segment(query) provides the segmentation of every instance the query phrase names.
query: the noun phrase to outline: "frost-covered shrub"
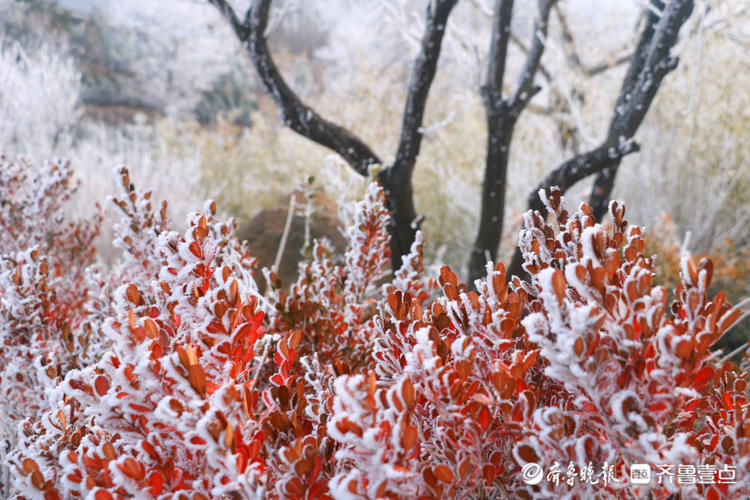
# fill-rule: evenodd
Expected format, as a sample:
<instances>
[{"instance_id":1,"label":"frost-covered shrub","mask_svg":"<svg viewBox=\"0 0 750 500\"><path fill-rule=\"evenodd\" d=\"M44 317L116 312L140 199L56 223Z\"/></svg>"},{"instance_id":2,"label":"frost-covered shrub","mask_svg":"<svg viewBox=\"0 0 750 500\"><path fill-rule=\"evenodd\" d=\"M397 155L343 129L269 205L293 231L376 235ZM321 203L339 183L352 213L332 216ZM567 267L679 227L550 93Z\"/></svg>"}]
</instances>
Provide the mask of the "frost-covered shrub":
<instances>
[{"instance_id":1,"label":"frost-covered shrub","mask_svg":"<svg viewBox=\"0 0 750 500\"><path fill-rule=\"evenodd\" d=\"M115 166L127 164L132 175L152 191L155 198L168 201L168 215L175 223L175 228L184 229L184 215L200 205L213 189L201 181L202 160L195 147L188 145L189 138L176 138L161 133L166 124L136 123L114 127L87 122L80 126L81 138L71 155L76 164L83 165L76 172L82 180L80 193L70 210L76 213L85 213L90 199L99 199L106 195L123 196L118 182L113 185L110 173ZM116 251L109 244L115 237L112 231L115 219L110 217L102 229L102 239L98 242L102 258L111 263L116 257Z\"/></svg>"},{"instance_id":2,"label":"frost-covered shrub","mask_svg":"<svg viewBox=\"0 0 750 500\"><path fill-rule=\"evenodd\" d=\"M715 244L710 253L694 253L695 258L710 257L714 265L714 274L709 290L709 295L724 291L729 301L734 303L747 304L750 291L750 246L739 244L728 236L721 245ZM685 244L685 239L677 236L678 229L671 217L666 217L651 226L645 236L646 242L646 253L657 255L654 265L654 282L663 286L670 292L678 287L680 283L679 275L681 263L680 255ZM717 345L729 350L737 349L750 338L750 319L746 317L736 324L727 335L721 338Z\"/></svg>"},{"instance_id":3,"label":"frost-covered shrub","mask_svg":"<svg viewBox=\"0 0 750 500\"><path fill-rule=\"evenodd\" d=\"M91 200L100 200L104 194L114 194L109 173L113 166L125 163L131 165L133 173L143 180L160 197L169 200L173 216L181 218L209 194L201 178L202 159L197 149L189 144L190 137L176 137L164 133L170 122L159 125L140 122L113 127L86 119L82 102L81 74L75 62L64 49L45 45L25 46L0 38L0 114L0 151L9 157L28 158L32 165L42 165L47 159L70 158L77 166L76 174L81 184L71 202L65 204L65 213L84 218L91 212ZM109 242L112 238L109 225L103 226L103 234ZM103 256L108 261L113 256L107 248Z\"/></svg>"},{"instance_id":4,"label":"frost-covered shrub","mask_svg":"<svg viewBox=\"0 0 750 500\"><path fill-rule=\"evenodd\" d=\"M418 235L404 266L384 282L390 254L383 191L373 183L351 213L346 254L337 262L325 240L315 242L311 261L301 263L298 281L284 290L272 271L265 271L270 290L262 297L255 286L254 260L236 239L232 222L220 222L213 202L189 216L185 232L174 231L149 194L134 189L126 169L117 169L122 192L114 201L123 218L114 233L123 256L111 269L88 273L89 292L75 278L80 266L65 245L14 249L25 260L19 274L44 282L40 248L65 264L58 277L67 289L84 297L73 322L64 308L49 308L49 286L28 287L34 300L17 301L17 284L4 278L0 290L3 308L40 303L42 314L27 316L48 343L66 341L67 323L86 324L98 347L95 356L81 357L47 385L46 395L25 413L9 454L6 493L28 498L402 498L733 498L750 494L750 450L746 374L730 363L723 364L708 350L740 315L722 294L706 297L713 270L711 262L684 259L674 304L667 305L667 290L652 285L653 260L645 255L642 229L624 221L625 208L613 202L611 231L594 221L586 204L569 214L558 191L543 195L553 222L547 223L539 213L527 213L520 241L531 280L507 279L503 265L490 266L473 293L445 266L435 280L423 278L422 234ZM633 464L683 467L673 482L630 483ZM5 336L25 334L12 319L4 323ZM6 342L2 347L9 356L27 351ZM530 467L550 471L534 483Z\"/></svg>"},{"instance_id":5,"label":"frost-covered shrub","mask_svg":"<svg viewBox=\"0 0 750 500\"><path fill-rule=\"evenodd\" d=\"M39 168L24 162L11 162L4 157L0 157L0 275L0 437L9 447L15 444L15 426L25 418L37 416L49 406L46 390L54 387L70 369L83 367L99 353L95 326L88 317L89 285L88 269L96 257L92 242L98 233L101 216L97 213L88 220L70 220L64 213L64 206L77 187L72 180L73 172L69 165L49 163Z\"/></svg>"},{"instance_id":6,"label":"frost-covered shrub","mask_svg":"<svg viewBox=\"0 0 750 500\"><path fill-rule=\"evenodd\" d=\"M0 112L4 118L0 122L0 146L4 154L26 155L36 161L54 158L61 151L69 150L73 141L71 133L81 113L77 103L81 87L80 74L72 59L61 51L42 45L36 48L23 48L19 43L11 43L0 36Z\"/></svg>"},{"instance_id":7,"label":"frost-covered shrub","mask_svg":"<svg viewBox=\"0 0 750 500\"><path fill-rule=\"evenodd\" d=\"M713 363L710 348L738 318L741 311L727 303L723 291L710 300L706 294L714 272L711 260L703 259L697 267L689 257L682 258L681 284L675 292L675 301L668 307L666 289L652 286L653 260L645 256L642 230L624 221L625 208L613 202L610 207L615 222L610 233L594 221L586 204L574 215L565 211L558 191L544 201L557 223L549 226L536 214L528 214L519 244L525 252L526 268L533 276L531 287L521 284L529 293L529 315L522 321L530 340L537 345L546 365L543 373L563 385L566 397L535 409L514 452L520 463L574 464L574 474L593 464L609 464L614 477L629 477L632 464L673 464L708 469L711 481L661 482L634 486L627 479L621 483L577 484L562 489L586 498L617 491L629 498L678 494L683 498L712 498L747 495L748 442L742 429L748 422L744 414L746 374L739 374L729 363L723 366ZM742 480L732 483L713 479L717 469L735 471ZM540 490L526 488L528 496L559 496L549 484Z\"/></svg>"},{"instance_id":8,"label":"frost-covered shrub","mask_svg":"<svg viewBox=\"0 0 750 500\"><path fill-rule=\"evenodd\" d=\"M565 212L559 192L553 192L546 205L558 222L550 226L537 214L528 213L521 240L531 284L514 278L508 289L502 265L488 271L488 279L478 283L478 293L464 291L448 268L441 271L442 296L425 305L407 290L390 294L378 320L374 372L336 380L335 414L329 434L344 446L337 456L349 464L330 484L333 493L373 498L391 496L556 498L665 497L675 493L681 498L738 497L748 492L746 376L729 365L713 365L709 348L738 317L740 311L726 303L723 292L710 301L705 295L713 270L708 259L697 266L686 258L676 302L668 309L665 289L651 286L652 261L644 256L641 229L623 221L624 207L612 204L615 226L611 233L594 221L586 204L575 214ZM636 485L630 483L631 464L679 464L708 471L710 482ZM540 484L526 484L522 479L526 464L537 464L551 471ZM734 482L716 480L730 473L741 479Z\"/></svg>"}]
</instances>

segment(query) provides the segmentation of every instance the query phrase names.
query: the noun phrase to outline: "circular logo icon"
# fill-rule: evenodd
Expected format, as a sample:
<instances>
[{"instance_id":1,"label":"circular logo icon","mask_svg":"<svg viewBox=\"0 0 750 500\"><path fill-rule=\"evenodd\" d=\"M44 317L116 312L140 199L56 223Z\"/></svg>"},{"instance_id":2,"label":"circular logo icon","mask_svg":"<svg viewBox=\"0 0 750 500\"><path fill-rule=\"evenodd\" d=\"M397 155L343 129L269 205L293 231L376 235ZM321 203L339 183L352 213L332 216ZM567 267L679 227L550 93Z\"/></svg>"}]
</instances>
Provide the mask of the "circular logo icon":
<instances>
[{"instance_id":1,"label":"circular logo icon","mask_svg":"<svg viewBox=\"0 0 750 500\"><path fill-rule=\"evenodd\" d=\"M542 467L536 463L528 463L523 466L521 471L522 479L526 484L533 485L539 484L542 481L544 474Z\"/></svg>"}]
</instances>

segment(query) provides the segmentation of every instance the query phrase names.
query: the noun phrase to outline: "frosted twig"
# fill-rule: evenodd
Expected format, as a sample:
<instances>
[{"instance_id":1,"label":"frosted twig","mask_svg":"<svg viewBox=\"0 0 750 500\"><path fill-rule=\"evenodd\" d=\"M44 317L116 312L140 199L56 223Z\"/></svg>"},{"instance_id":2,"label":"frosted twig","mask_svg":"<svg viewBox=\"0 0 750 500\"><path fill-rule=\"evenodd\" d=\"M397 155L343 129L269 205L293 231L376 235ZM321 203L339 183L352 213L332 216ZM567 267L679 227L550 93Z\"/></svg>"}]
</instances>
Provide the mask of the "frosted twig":
<instances>
[{"instance_id":1,"label":"frosted twig","mask_svg":"<svg viewBox=\"0 0 750 500\"><path fill-rule=\"evenodd\" d=\"M295 1L289 2L282 2L280 8L276 9L271 13L271 17L269 21L268 26L264 32L264 36L269 37L273 32L277 31L283 20L292 9L299 7Z\"/></svg>"},{"instance_id":2,"label":"frosted twig","mask_svg":"<svg viewBox=\"0 0 750 500\"><path fill-rule=\"evenodd\" d=\"M267 358L270 347L271 341L271 337L268 337L268 341L265 344L263 354L257 368L255 375L252 380L250 385L249 390L252 391L256 385L258 379L260 375L261 370Z\"/></svg>"},{"instance_id":3,"label":"frosted twig","mask_svg":"<svg viewBox=\"0 0 750 500\"><path fill-rule=\"evenodd\" d=\"M278 271L286 244L288 236L290 231L292 219L294 215L294 210L296 201L296 197L293 193L290 198L290 202L284 228L277 252L275 258L273 266L274 271Z\"/></svg>"},{"instance_id":4,"label":"frosted twig","mask_svg":"<svg viewBox=\"0 0 750 500\"><path fill-rule=\"evenodd\" d=\"M689 246L692 235L692 231L687 231L685 234L682 245L680 251L681 257L685 257L689 255Z\"/></svg>"},{"instance_id":5,"label":"frosted twig","mask_svg":"<svg viewBox=\"0 0 750 500\"><path fill-rule=\"evenodd\" d=\"M306 202L304 215L305 219L304 228L304 241L302 249L299 251L304 255L312 245L311 236L311 226L314 209L312 200L313 194L309 184L305 186L305 194Z\"/></svg>"},{"instance_id":6,"label":"frosted twig","mask_svg":"<svg viewBox=\"0 0 750 500\"><path fill-rule=\"evenodd\" d=\"M431 125L427 126L420 127L419 130L422 135L426 135L433 132L438 130L448 125L454 121L456 116L455 110L451 110L451 112L442 120Z\"/></svg>"},{"instance_id":7,"label":"frosted twig","mask_svg":"<svg viewBox=\"0 0 750 500\"><path fill-rule=\"evenodd\" d=\"M656 16L660 18L663 14L662 10L658 9L650 0L642 1L644 0L635 0L634 3L641 6L645 9L651 12Z\"/></svg>"},{"instance_id":8,"label":"frosted twig","mask_svg":"<svg viewBox=\"0 0 750 500\"><path fill-rule=\"evenodd\" d=\"M726 355L718 362L722 365L737 354L742 351L750 347L750 339ZM725 330L724 335L728 332L735 326L739 324L746 318L750 315L750 311L745 310L736 321ZM746 297L746 298L739 302L735 307L744 310L745 306L750 304L750 297Z\"/></svg>"}]
</instances>

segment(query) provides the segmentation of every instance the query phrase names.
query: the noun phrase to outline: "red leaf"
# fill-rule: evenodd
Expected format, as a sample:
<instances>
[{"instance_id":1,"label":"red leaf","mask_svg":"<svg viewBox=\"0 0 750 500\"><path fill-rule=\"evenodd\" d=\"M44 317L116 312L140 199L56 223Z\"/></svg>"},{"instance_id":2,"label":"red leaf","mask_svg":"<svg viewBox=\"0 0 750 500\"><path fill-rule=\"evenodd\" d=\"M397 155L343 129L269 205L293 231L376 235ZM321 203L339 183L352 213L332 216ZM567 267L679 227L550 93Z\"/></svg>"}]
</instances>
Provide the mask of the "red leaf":
<instances>
[{"instance_id":1,"label":"red leaf","mask_svg":"<svg viewBox=\"0 0 750 500\"><path fill-rule=\"evenodd\" d=\"M711 380L714 374L714 370L711 366L706 366L700 370L693 380L692 385L696 389L700 390L704 384Z\"/></svg>"},{"instance_id":2,"label":"red leaf","mask_svg":"<svg viewBox=\"0 0 750 500\"><path fill-rule=\"evenodd\" d=\"M131 457L126 457L122 463L118 463L117 466L123 473L129 477L138 481L142 480L144 476L144 471L143 466Z\"/></svg>"},{"instance_id":3,"label":"red leaf","mask_svg":"<svg viewBox=\"0 0 750 500\"><path fill-rule=\"evenodd\" d=\"M486 431L488 427L491 420L491 414L487 406L483 406L479 413L477 417L477 421L480 425L483 431Z\"/></svg>"},{"instance_id":4,"label":"red leaf","mask_svg":"<svg viewBox=\"0 0 750 500\"><path fill-rule=\"evenodd\" d=\"M141 297L137 287L135 284L129 284L126 289L126 296L129 301L135 305L139 305Z\"/></svg>"},{"instance_id":5,"label":"red leaf","mask_svg":"<svg viewBox=\"0 0 750 500\"><path fill-rule=\"evenodd\" d=\"M563 272L558 269L553 271L552 279L552 283L553 289L559 302L562 303L565 296L566 286L566 281Z\"/></svg>"},{"instance_id":6,"label":"red leaf","mask_svg":"<svg viewBox=\"0 0 750 500\"><path fill-rule=\"evenodd\" d=\"M700 399L696 398L691 400L685 405L684 410L686 412L691 412L696 409L699 405L700 403Z\"/></svg>"},{"instance_id":7,"label":"red leaf","mask_svg":"<svg viewBox=\"0 0 750 500\"><path fill-rule=\"evenodd\" d=\"M408 453L411 448L415 445L418 439L418 432L416 427L412 425L407 425L403 433L401 443L404 449L404 451Z\"/></svg>"},{"instance_id":8,"label":"red leaf","mask_svg":"<svg viewBox=\"0 0 750 500\"><path fill-rule=\"evenodd\" d=\"M441 481L447 483L451 483L454 478L453 474L451 470L446 464L441 464L434 467L433 471L436 477Z\"/></svg>"},{"instance_id":9,"label":"red leaf","mask_svg":"<svg viewBox=\"0 0 750 500\"><path fill-rule=\"evenodd\" d=\"M193 255L200 259L201 257L202 259L202 252L200 247L197 242L194 241L190 243L189 248L189 249Z\"/></svg>"},{"instance_id":10,"label":"red leaf","mask_svg":"<svg viewBox=\"0 0 750 500\"><path fill-rule=\"evenodd\" d=\"M734 406L733 401L731 395L727 392L723 392L722 395L722 399L724 404L726 408L730 410L734 409Z\"/></svg>"},{"instance_id":11,"label":"red leaf","mask_svg":"<svg viewBox=\"0 0 750 500\"><path fill-rule=\"evenodd\" d=\"M156 471L151 474L149 478L149 482L151 486L149 490L149 493L154 496L158 495L162 492L162 488L164 483L164 477L160 472Z\"/></svg>"},{"instance_id":12,"label":"red leaf","mask_svg":"<svg viewBox=\"0 0 750 500\"><path fill-rule=\"evenodd\" d=\"M310 478L310 481L313 482L317 479L322 469L322 461L320 457L320 455L316 455L314 460L314 464L313 471Z\"/></svg>"},{"instance_id":13,"label":"red leaf","mask_svg":"<svg viewBox=\"0 0 750 500\"><path fill-rule=\"evenodd\" d=\"M109 379L105 375L100 375L96 377L94 386L95 386L96 391L100 396L104 396L107 392L110 386Z\"/></svg>"}]
</instances>

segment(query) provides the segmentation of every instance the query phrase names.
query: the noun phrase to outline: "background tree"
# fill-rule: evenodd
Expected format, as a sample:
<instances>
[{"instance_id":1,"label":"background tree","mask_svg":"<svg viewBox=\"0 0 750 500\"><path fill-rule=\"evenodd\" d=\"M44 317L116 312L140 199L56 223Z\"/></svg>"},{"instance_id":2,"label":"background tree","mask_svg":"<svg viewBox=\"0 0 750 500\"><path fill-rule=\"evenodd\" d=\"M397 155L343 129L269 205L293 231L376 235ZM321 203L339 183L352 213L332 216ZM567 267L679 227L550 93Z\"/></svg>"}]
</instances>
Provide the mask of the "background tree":
<instances>
[{"instance_id":1,"label":"background tree","mask_svg":"<svg viewBox=\"0 0 750 500\"><path fill-rule=\"evenodd\" d=\"M502 95L514 8L514 0L496 0L493 13L493 27L486 84L481 88L488 126L488 140L479 229L470 258L468 283L483 275L485 262L496 259L505 211L505 192L509 153L516 121L532 97L542 89L535 82L545 45L550 13L557 0L539 0L525 63L516 86L507 99ZM677 58L670 55L680 29L693 10L693 0L672 0L666 3L658 0L649 4L645 24L620 92L607 138L601 146L563 163L547 176L539 188L559 185L563 191L588 175L599 174L592 195L592 205L598 215L604 212L620 159L639 148L631 139L643 119L663 79L677 64ZM423 134L422 124L427 97L435 75L447 21L458 0L431 0L427 5L425 27L418 56L414 62L402 119L401 135L394 161L378 173L377 179L385 189L388 207L391 211L392 264L396 269L409 249L420 221L414 207L412 177ZM264 85L280 109L284 123L296 132L336 152L361 175L368 175L371 166L383 163L375 152L352 132L325 119L298 97L286 82L276 66L267 44L266 37L272 0L254 0L241 20L227 0L208 0L219 9L249 53ZM518 251L509 269L511 275L521 273L521 260ZM529 196L530 209L541 209L536 191Z\"/></svg>"},{"instance_id":2,"label":"background tree","mask_svg":"<svg viewBox=\"0 0 750 500\"><path fill-rule=\"evenodd\" d=\"M378 180L384 188L391 215L391 232L392 263L394 268L400 267L402 256L408 253L418 226L411 180L423 133L421 129L426 101L437 67L442 41L449 15L458 0L438 0L428 4L426 15L427 20L420 53L414 64L402 122L400 141L394 162L378 173ZM348 130L325 119L303 102L290 88L276 67L267 45L265 32L268 26L271 0L254 1L246 13L244 21L240 21L233 9L225 0L208 0L217 6L249 53L265 87L280 108L284 123L298 133L339 153L360 175L367 176L372 165L383 164L379 157L359 138Z\"/></svg>"},{"instance_id":3,"label":"background tree","mask_svg":"<svg viewBox=\"0 0 750 500\"><path fill-rule=\"evenodd\" d=\"M591 195L590 204L595 217L600 220L606 213L618 166L623 157L639 149L633 137L644 118L665 76L678 66L678 58L670 55L671 48L675 45L680 28L692 13L694 2L690 0L672 0L666 3L656 0L645 14L646 19L644 27L621 88L606 138L600 146L566 161L547 176L536 191L529 194L528 200L529 208L547 214L537 190L546 190L556 185L564 192L571 186L589 175L597 174ZM521 272L522 257L520 249L516 249L509 273L517 274Z\"/></svg>"}]
</instances>

